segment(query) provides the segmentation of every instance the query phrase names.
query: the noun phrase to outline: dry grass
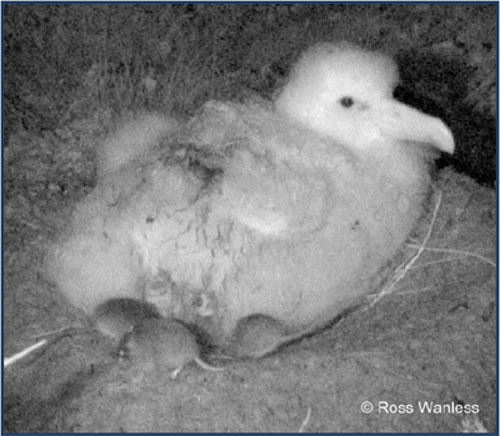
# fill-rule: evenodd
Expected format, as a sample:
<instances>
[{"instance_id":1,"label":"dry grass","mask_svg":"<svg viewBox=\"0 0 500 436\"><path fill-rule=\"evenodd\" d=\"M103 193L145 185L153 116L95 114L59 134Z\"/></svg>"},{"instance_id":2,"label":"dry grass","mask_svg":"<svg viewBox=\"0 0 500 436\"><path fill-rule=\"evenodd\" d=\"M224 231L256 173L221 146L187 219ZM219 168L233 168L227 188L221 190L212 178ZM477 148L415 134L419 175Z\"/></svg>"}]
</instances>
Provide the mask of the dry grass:
<instances>
[{"instance_id":1,"label":"dry grass","mask_svg":"<svg viewBox=\"0 0 500 436\"><path fill-rule=\"evenodd\" d=\"M306 431L305 430L310 420L312 409L309 407L307 410L307 414L298 431L298 433L302 433Z\"/></svg>"},{"instance_id":2,"label":"dry grass","mask_svg":"<svg viewBox=\"0 0 500 436\"><path fill-rule=\"evenodd\" d=\"M436 203L433 212L432 219L426 234L421 244L417 246L417 252L411 257L397 267L391 275L386 284L382 288L380 292L374 295L369 296L372 300L369 305L372 306L385 296L393 293L396 285L405 277L408 271L412 269L414 265L426 249L426 245L431 235L441 203L442 197L442 192L439 191Z\"/></svg>"},{"instance_id":3,"label":"dry grass","mask_svg":"<svg viewBox=\"0 0 500 436\"><path fill-rule=\"evenodd\" d=\"M368 296L370 308L386 296L394 293L397 285L405 278L410 271L416 268L421 268L441 263L462 260L466 257L472 257L481 260L496 269L496 263L490 259L486 257L476 253L464 250L445 248L440 248L428 247L428 243L432 235L441 205L442 199L442 191L438 190L430 223L428 227L425 235L421 243L409 243L405 246L416 250L413 255L397 266L384 285L378 293ZM459 255L458 257L446 258L424 263L416 264L425 251L429 252L455 254ZM411 294L432 289L430 286L414 291L398 292L397 295Z\"/></svg>"}]
</instances>

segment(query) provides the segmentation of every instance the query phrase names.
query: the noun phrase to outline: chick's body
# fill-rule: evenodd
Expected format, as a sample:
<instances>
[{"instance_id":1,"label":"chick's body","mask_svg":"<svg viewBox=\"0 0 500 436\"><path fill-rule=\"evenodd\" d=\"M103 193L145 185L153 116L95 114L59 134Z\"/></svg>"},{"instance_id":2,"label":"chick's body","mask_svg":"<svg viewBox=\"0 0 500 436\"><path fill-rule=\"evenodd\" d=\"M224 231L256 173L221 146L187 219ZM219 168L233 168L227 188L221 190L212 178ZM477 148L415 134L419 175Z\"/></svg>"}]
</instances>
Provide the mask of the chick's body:
<instances>
[{"instance_id":1,"label":"chick's body","mask_svg":"<svg viewBox=\"0 0 500 436\"><path fill-rule=\"evenodd\" d=\"M208 102L183 129L174 130L175 122L163 129L156 118L141 130L141 124L134 126L134 137L151 138L140 142L141 155L131 152L130 144L120 150L120 141L113 137L103 145L110 149L101 156L114 161L99 165L104 169L94 191L77 208L72 222L51 252L49 269L52 277L72 303L89 311L110 298L137 297L136 282L140 276L146 279L145 299L158 307L163 316L172 316L200 325L220 344L227 340L240 319L257 313L277 319L291 332L330 320L362 294L367 293L380 278L379 271L391 259L408 236L420 214L430 181L428 165L435 157L432 149L453 153L453 135L441 121L393 100L392 92L397 81L397 68L387 56L346 45L322 44L307 50L293 70L289 81L274 102L241 103ZM185 151L185 159L176 158L178 149ZM131 153L128 161L121 153Z\"/></svg>"}]
</instances>

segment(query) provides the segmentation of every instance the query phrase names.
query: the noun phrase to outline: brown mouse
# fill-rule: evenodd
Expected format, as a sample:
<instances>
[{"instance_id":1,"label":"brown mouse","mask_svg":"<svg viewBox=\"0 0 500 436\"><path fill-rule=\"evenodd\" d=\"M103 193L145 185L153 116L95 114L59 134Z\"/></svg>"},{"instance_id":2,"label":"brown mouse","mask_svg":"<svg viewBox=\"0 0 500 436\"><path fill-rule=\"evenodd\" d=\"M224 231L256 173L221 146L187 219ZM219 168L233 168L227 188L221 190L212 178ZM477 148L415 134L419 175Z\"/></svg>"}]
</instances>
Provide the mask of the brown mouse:
<instances>
[{"instance_id":1,"label":"brown mouse","mask_svg":"<svg viewBox=\"0 0 500 436\"><path fill-rule=\"evenodd\" d=\"M114 298L108 300L97 307L92 317L94 329L115 340L121 341L126 334L131 332L134 327L147 319L159 319L161 316L155 306L146 302L130 298Z\"/></svg>"},{"instance_id":2,"label":"brown mouse","mask_svg":"<svg viewBox=\"0 0 500 436\"><path fill-rule=\"evenodd\" d=\"M171 378L175 379L185 366L193 361L205 370L218 371L225 370L222 368L214 367L202 360L196 334L185 324L179 320L171 318L164 318L160 319L147 319L133 328L123 339L120 349L120 354L128 358L135 364L140 364L144 369L171 370Z\"/></svg>"},{"instance_id":3,"label":"brown mouse","mask_svg":"<svg viewBox=\"0 0 500 436\"><path fill-rule=\"evenodd\" d=\"M138 300L130 298L114 298L108 300L97 307L89 321L88 326L78 327L72 326L39 335L37 338L45 338L15 354L14 355L4 359L4 366L9 366L14 363L25 358L37 350L45 350L63 338L72 335L89 333L97 331L111 339L118 345L125 335L131 332L135 325L142 323L145 319L158 319L161 317L159 311L151 304Z\"/></svg>"},{"instance_id":4,"label":"brown mouse","mask_svg":"<svg viewBox=\"0 0 500 436\"><path fill-rule=\"evenodd\" d=\"M318 330L318 326L314 325L297 332L290 334L286 326L278 320L270 316L262 314L253 314L239 320L230 340L229 348L229 352L238 357L258 359L277 351L281 346L308 335Z\"/></svg>"},{"instance_id":5,"label":"brown mouse","mask_svg":"<svg viewBox=\"0 0 500 436\"><path fill-rule=\"evenodd\" d=\"M143 320L152 318L157 319L161 317L159 311L151 304L143 301L130 298L112 298L99 305L94 311L90 318L89 325L85 327L68 327L52 332L46 333L41 336L51 336L52 342L62 337L79 333L88 333L93 331L97 331L118 343L127 333L131 332L134 326L142 322Z\"/></svg>"}]
</instances>

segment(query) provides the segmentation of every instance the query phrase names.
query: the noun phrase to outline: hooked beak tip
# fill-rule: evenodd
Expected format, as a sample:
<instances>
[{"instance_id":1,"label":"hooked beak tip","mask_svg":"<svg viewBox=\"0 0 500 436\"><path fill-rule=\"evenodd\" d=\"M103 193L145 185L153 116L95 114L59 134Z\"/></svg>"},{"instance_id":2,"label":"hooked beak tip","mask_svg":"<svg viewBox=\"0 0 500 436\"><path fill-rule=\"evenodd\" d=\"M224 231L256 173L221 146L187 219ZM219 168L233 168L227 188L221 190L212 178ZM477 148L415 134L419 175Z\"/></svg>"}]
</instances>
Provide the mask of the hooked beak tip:
<instances>
[{"instance_id":1,"label":"hooked beak tip","mask_svg":"<svg viewBox=\"0 0 500 436\"><path fill-rule=\"evenodd\" d=\"M455 143L452 132L446 124L440 119L426 114L399 102L393 100L383 107L386 111L382 117L385 121L383 123L387 132L400 139L430 144L436 148L446 153L453 154L455 147Z\"/></svg>"}]
</instances>

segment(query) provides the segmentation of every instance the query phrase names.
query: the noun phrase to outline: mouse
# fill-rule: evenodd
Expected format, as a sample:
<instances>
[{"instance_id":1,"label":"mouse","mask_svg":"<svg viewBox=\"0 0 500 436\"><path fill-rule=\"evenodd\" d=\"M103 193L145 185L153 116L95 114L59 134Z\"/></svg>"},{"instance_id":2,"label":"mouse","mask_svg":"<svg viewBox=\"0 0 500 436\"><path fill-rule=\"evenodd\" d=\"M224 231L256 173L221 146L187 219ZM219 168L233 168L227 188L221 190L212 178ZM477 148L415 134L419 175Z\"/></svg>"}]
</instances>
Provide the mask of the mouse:
<instances>
[{"instance_id":1,"label":"mouse","mask_svg":"<svg viewBox=\"0 0 500 436\"><path fill-rule=\"evenodd\" d=\"M108 337L119 342L121 341L126 334L131 332L135 326L148 319L160 319L161 315L154 305L138 300L130 298L114 298L108 300L97 307L94 312L91 318L93 324L93 328Z\"/></svg>"},{"instance_id":2,"label":"mouse","mask_svg":"<svg viewBox=\"0 0 500 436\"><path fill-rule=\"evenodd\" d=\"M228 348L230 354L240 358L246 358L257 359L262 358L276 351L282 346L311 334L318 330L318 326L314 325L294 333L290 334L288 329L284 323L270 316L263 314L252 314L239 320L231 336Z\"/></svg>"},{"instance_id":3,"label":"mouse","mask_svg":"<svg viewBox=\"0 0 500 436\"><path fill-rule=\"evenodd\" d=\"M114 298L106 301L98 306L90 317L89 325L80 327L71 326L45 333L36 337L37 339L44 338L33 345L11 356L4 359L4 367L7 367L22 359L23 359L37 350L44 350L65 337L80 334L90 333L97 331L112 340L118 347L124 336L131 332L134 327L147 319L159 319L161 316L155 306L149 303L131 298Z\"/></svg>"},{"instance_id":4,"label":"mouse","mask_svg":"<svg viewBox=\"0 0 500 436\"><path fill-rule=\"evenodd\" d=\"M146 370L154 369L171 371L170 379L175 380L186 365L194 362L203 369L213 371L223 371L225 368L215 367L202 360L196 333L186 323L174 318L162 318L160 319L145 319L142 323L135 325L131 331L125 335L120 346L120 356L129 359L134 365L139 365Z\"/></svg>"}]
</instances>

